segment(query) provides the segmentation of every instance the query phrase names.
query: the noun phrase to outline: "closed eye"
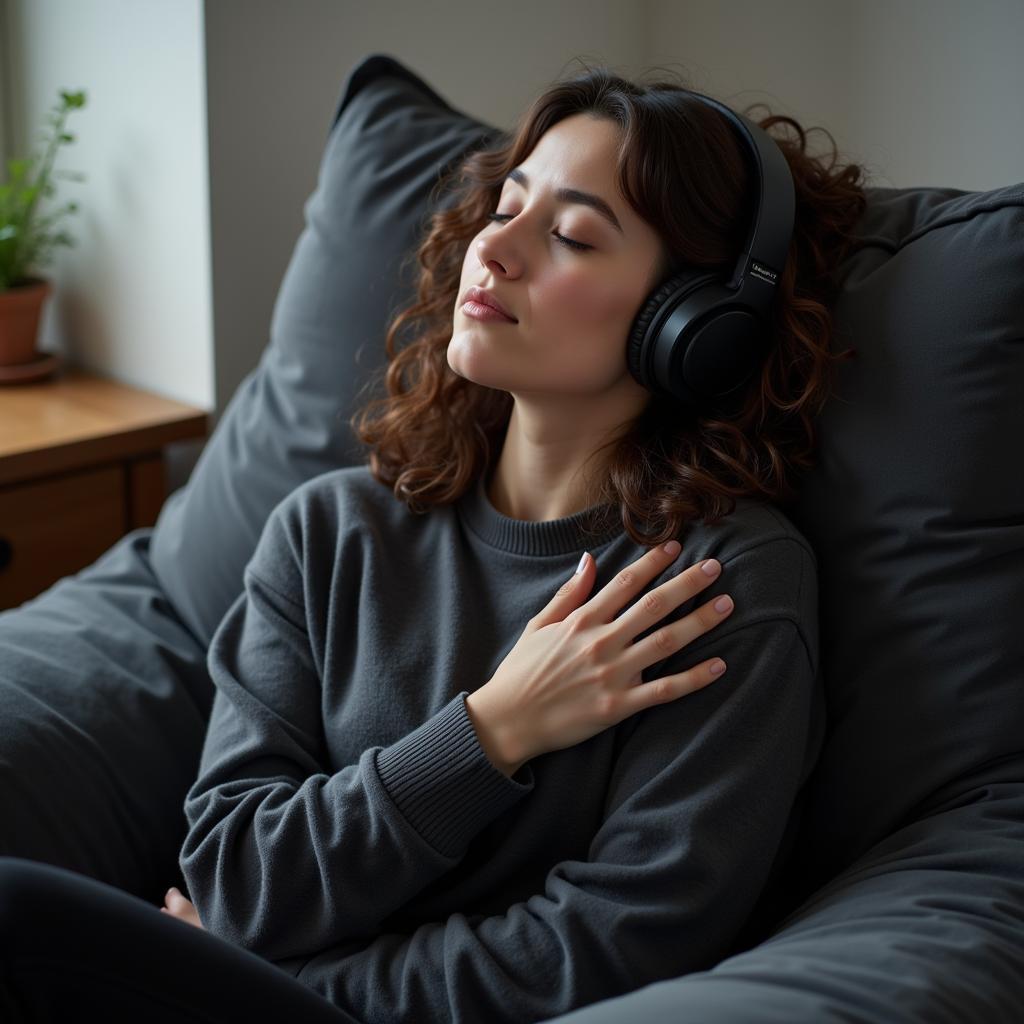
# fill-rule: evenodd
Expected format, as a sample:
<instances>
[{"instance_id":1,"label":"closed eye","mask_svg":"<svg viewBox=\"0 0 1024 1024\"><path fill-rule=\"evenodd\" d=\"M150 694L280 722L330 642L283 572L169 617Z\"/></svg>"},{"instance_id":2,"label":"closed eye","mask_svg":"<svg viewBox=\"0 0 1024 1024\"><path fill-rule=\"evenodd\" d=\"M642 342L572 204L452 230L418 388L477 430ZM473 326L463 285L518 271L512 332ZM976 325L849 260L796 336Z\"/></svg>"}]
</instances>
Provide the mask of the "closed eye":
<instances>
[{"instance_id":1,"label":"closed eye","mask_svg":"<svg viewBox=\"0 0 1024 1024\"><path fill-rule=\"evenodd\" d=\"M552 232L555 238L561 243L568 247L581 251L589 250L595 248L591 245L578 242L571 239L556 232ZM512 215L492 213L488 215L488 219L500 223L512 219Z\"/></svg>"}]
</instances>

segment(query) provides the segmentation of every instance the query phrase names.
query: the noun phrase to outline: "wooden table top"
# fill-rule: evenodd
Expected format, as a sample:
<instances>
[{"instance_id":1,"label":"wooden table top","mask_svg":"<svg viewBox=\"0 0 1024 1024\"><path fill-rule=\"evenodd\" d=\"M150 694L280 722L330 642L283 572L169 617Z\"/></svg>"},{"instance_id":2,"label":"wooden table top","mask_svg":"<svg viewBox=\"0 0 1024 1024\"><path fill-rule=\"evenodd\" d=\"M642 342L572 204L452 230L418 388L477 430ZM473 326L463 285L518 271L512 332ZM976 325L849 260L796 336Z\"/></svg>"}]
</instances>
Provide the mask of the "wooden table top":
<instances>
[{"instance_id":1,"label":"wooden table top","mask_svg":"<svg viewBox=\"0 0 1024 1024\"><path fill-rule=\"evenodd\" d=\"M94 463L120 459L157 450L172 442L206 436L208 432L208 411L129 386L77 367L64 365L54 376L35 382L0 386L0 485L46 475Z\"/></svg>"}]
</instances>

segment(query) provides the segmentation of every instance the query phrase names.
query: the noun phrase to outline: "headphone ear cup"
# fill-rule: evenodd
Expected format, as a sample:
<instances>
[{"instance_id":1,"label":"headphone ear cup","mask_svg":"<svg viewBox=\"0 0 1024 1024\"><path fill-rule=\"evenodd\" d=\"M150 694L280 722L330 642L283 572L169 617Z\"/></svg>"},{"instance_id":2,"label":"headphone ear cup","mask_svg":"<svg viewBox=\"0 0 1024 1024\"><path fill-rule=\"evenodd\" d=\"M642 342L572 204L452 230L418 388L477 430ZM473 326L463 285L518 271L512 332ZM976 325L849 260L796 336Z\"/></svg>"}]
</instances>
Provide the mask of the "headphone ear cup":
<instances>
[{"instance_id":1,"label":"headphone ear cup","mask_svg":"<svg viewBox=\"0 0 1024 1024\"><path fill-rule=\"evenodd\" d=\"M666 301L679 291L674 306L705 284L718 279L718 275L705 271L689 269L679 272L661 283L649 296L634 319L627 342L627 365L633 377L643 386L652 391L656 390L656 381L646 372L650 362L652 339L648 339L648 345L644 344L651 322L658 318Z\"/></svg>"}]
</instances>

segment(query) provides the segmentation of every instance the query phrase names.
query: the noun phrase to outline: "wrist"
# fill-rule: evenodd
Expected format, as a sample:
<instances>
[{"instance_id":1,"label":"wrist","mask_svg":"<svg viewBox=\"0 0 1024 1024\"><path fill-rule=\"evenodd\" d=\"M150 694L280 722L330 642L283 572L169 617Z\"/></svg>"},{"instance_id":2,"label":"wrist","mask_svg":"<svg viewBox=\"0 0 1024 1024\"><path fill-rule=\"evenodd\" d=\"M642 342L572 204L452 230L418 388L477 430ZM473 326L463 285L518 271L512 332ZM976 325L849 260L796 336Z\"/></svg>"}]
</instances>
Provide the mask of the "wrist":
<instances>
[{"instance_id":1,"label":"wrist","mask_svg":"<svg viewBox=\"0 0 1024 1024\"><path fill-rule=\"evenodd\" d=\"M482 688L467 695L465 702L466 710L477 736L479 743L493 765L508 777L513 776L527 759L521 755L521 748L507 722L502 722L488 703Z\"/></svg>"}]
</instances>

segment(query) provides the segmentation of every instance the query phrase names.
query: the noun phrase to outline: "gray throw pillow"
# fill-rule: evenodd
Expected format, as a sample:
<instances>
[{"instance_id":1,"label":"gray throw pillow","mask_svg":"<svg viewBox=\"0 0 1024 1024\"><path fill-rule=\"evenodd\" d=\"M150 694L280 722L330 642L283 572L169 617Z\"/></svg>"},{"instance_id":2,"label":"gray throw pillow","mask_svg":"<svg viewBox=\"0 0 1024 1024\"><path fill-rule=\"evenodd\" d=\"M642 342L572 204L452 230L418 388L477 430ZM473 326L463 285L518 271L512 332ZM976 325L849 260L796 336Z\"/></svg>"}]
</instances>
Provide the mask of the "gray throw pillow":
<instances>
[{"instance_id":1,"label":"gray throw pillow","mask_svg":"<svg viewBox=\"0 0 1024 1024\"><path fill-rule=\"evenodd\" d=\"M373 54L361 61L346 78L319 172L318 186L305 207L306 224L286 271L273 311L269 344L256 367L239 385L184 487L168 497L155 527L150 556L153 569L178 613L205 646L242 586L242 574L272 508L299 484L330 469L363 463L366 458L349 425L357 394L377 367L385 364L384 337L391 315L415 295L414 265L402 263L416 247L429 218L428 200L441 174L471 150L490 143L500 132L457 111L405 66L387 55Z\"/></svg>"},{"instance_id":2,"label":"gray throw pillow","mask_svg":"<svg viewBox=\"0 0 1024 1024\"><path fill-rule=\"evenodd\" d=\"M854 345L859 354L840 368L838 392L823 412L818 463L806 480L792 517L820 558L821 661L829 705L829 736L809 790L797 870L808 888L824 880L888 834L979 785L1019 779L1024 745L1024 633L1016 616L1024 603L1024 476L1019 471L1019 444L1024 428L1024 184L978 193L946 188L868 189L869 205L857 233L863 242L845 265L836 314L840 346Z\"/></svg>"}]
</instances>

